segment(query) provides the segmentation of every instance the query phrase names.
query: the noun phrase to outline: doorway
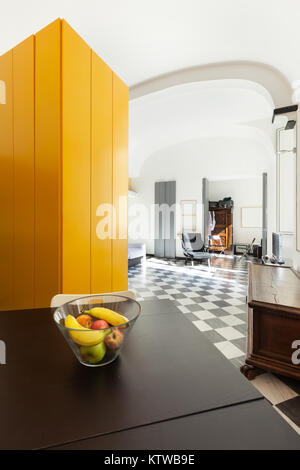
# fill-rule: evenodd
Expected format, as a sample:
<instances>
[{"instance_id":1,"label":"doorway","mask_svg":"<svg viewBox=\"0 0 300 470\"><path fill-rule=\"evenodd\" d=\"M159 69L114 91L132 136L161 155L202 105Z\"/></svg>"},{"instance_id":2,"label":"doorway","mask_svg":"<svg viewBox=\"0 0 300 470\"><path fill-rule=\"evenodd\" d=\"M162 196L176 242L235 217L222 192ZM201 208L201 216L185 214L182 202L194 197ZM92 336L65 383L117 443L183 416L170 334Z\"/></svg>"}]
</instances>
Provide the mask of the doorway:
<instances>
[{"instance_id":1,"label":"doorway","mask_svg":"<svg viewBox=\"0 0 300 470\"><path fill-rule=\"evenodd\" d=\"M203 209L207 215L203 217L204 225L203 230L206 235L206 245L212 253L226 255L242 254L250 248L252 254L254 246L254 252L262 254L262 249L267 250L267 174L265 173L261 176L245 177L240 179L208 180L206 179L204 183L205 189L203 192Z\"/></svg>"},{"instance_id":2,"label":"doorway","mask_svg":"<svg viewBox=\"0 0 300 470\"><path fill-rule=\"evenodd\" d=\"M209 200L208 225L208 231L209 251L215 253L232 255L233 249L233 206L234 202L231 197L226 196L221 200L215 201Z\"/></svg>"}]
</instances>

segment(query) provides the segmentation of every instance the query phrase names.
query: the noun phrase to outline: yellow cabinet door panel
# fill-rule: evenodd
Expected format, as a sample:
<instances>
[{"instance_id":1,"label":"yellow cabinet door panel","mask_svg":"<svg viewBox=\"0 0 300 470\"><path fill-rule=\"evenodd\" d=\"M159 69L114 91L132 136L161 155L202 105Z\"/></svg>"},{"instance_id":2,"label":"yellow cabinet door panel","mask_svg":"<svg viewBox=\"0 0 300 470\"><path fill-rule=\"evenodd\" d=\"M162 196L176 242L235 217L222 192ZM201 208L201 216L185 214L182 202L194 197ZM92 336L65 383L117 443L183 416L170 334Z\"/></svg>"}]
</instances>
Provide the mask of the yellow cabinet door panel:
<instances>
[{"instance_id":1,"label":"yellow cabinet door panel","mask_svg":"<svg viewBox=\"0 0 300 470\"><path fill-rule=\"evenodd\" d=\"M61 20L56 20L38 33L36 37L35 72L35 187L36 194L35 207L35 230L36 234L35 259L35 307L49 307L51 297L61 291L61 146Z\"/></svg>"},{"instance_id":2,"label":"yellow cabinet door panel","mask_svg":"<svg viewBox=\"0 0 300 470\"><path fill-rule=\"evenodd\" d=\"M13 264L14 282L13 286L14 308L18 309L34 307L34 201L35 196L34 191L34 68L34 45L35 38L31 36L13 49L13 105L14 127L14 227Z\"/></svg>"},{"instance_id":3,"label":"yellow cabinet door panel","mask_svg":"<svg viewBox=\"0 0 300 470\"><path fill-rule=\"evenodd\" d=\"M91 50L66 22L62 20L62 137L63 141L62 148L62 219L63 223L62 230L62 277L63 283L62 287L63 293L90 293L90 142L91 136L90 123Z\"/></svg>"},{"instance_id":4,"label":"yellow cabinet door panel","mask_svg":"<svg viewBox=\"0 0 300 470\"><path fill-rule=\"evenodd\" d=\"M1 265L0 274L0 310L13 309L13 273L12 269L13 251L13 116L12 93L12 51L10 51L0 57L0 72L1 92L0 115L0 156L1 174L0 197L0 260Z\"/></svg>"},{"instance_id":5,"label":"yellow cabinet door panel","mask_svg":"<svg viewBox=\"0 0 300 470\"><path fill-rule=\"evenodd\" d=\"M126 290L128 286L128 256L127 221L128 175L128 88L114 73L113 78L113 202L116 214L115 223L115 235L112 246L112 267L113 271L112 276L112 283L113 291Z\"/></svg>"},{"instance_id":6,"label":"yellow cabinet door panel","mask_svg":"<svg viewBox=\"0 0 300 470\"><path fill-rule=\"evenodd\" d=\"M112 168L112 72L108 66L92 51L92 89L91 112L91 293L110 292L112 287L111 281L112 263L111 235L109 232L111 228L112 216Z\"/></svg>"},{"instance_id":7,"label":"yellow cabinet door panel","mask_svg":"<svg viewBox=\"0 0 300 470\"><path fill-rule=\"evenodd\" d=\"M0 57L0 160L2 181L0 192L0 309L47 307L56 293L92 293L127 289L128 256L127 237L128 149L128 88L64 20L59 19ZM115 212L110 209L112 204Z\"/></svg>"}]
</instances>

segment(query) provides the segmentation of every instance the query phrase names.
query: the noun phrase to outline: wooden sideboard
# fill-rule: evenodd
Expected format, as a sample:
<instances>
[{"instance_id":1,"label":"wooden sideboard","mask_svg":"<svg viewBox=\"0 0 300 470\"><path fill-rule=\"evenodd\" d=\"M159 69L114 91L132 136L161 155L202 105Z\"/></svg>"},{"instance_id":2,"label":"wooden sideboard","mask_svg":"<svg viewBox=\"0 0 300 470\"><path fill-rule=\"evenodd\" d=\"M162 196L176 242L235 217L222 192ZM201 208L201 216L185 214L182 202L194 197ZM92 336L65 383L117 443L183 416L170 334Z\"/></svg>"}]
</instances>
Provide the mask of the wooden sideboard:
<instances>
[{"instance_id":1,"label":"wooden sideboard","mask_svg":"<svg viewBox=\"0 0 300 470\"><path fill-rule=\"evenodd\" d=\"M270 371L300 380L300 365L293 364L292 355L298 349L293 349L292 345L295 340L300 340L300 275L294 270L290 268L250 264L249 269L248 316L247 350L245 364L241 367L241 371L250 381L264 371Z\"/></svg>"}]
</instances>

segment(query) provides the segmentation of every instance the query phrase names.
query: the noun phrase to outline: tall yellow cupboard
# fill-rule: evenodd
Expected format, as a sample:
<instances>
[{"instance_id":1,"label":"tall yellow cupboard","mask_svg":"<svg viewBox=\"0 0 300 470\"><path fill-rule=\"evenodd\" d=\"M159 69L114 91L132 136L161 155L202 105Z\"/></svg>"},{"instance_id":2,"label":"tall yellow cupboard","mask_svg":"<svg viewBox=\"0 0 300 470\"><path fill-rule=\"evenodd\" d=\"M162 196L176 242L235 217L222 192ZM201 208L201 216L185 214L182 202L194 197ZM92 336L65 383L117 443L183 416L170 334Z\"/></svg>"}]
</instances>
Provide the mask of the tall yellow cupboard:
<instances>
[{"instance_id":1,"label":"tall yellow cupboard","mask_svg":"<svg viewBox=\"0 0 300 470\"><path fill-rule=\"evenodd\" d=\"M62 27L62 151L62 185L63 189L62 210L63 215L62 222L62 291L73 293L90 291L90 255L91 251L90 240L90 200L93 189L90 184L91 140L91 50L86 44L71 28L67 23L63 22ZM78 264L74 263L75 258Z\"/></svg>"},{"instance_id":2,"label":"tall yellow cupboard","mask_svg":"<svg viewBox=\"0 0 300 470\"><path fill-rule=\"evenodd\" d=\"M29 305L34 305L34 203L35 199L34 190L34 119L34 37L32 36L13 49L12 53L13 65L13 158L14 162L13 175L14 196L13 201L13 271L14 275L13 290L14 308L25 308Z\"/></svg>"},{"instance_id":3,"label":"tall yellow cupboard","mask_svg":"<svg viewBox=\"0 0 300 470\"><path fill-rule=\"evenodd\" d=\"M115 262L112 274L112 287L114 291L123 290L127 288L127 279L122 276L128 265L127 222L127 206L128 184L128 178L125 182L124 175L128 175L128 124L127 120L128 112L128 89L124 83L113 73L113 203L116 210L115 237L112 241L112 255Z\"/></svg>"},{"instance_id":4,"label":"tall yellow cupboard","mask_svg":"<svg viewBox=\"0 0 300 470\"><path fill-rule=\"evenodd\" d=\"M6 103L0 105L0 166L3 182L0 189L0 310L48 306L52 296L58 293L86 294L127 289L127 230L128 138L128 88L64 20L59 19L0 57L0 81L5 83Z\"/></svg>"},{"instance_id":5,"label":"tall yellow cupboard","mask_svg":"<svg viewBox=\"0 0 300 470\"><path fill-rule=\"evenodd\" d=\"M93 188L91 195L90 207L91 213L91 292L96 293L102 290L109 292L112 288L112 237L100 238L98 232L100 227L101 214L105 214L105 207L101 208L101 202L105 201L109 207L112 206L113 200L113 133L112 122L113 111L112 107L113 99L112 89L113 81L113 73L105 63L92 51L92 66L91 127L91 185ZM97 262L101 258L101 263Z\"/></svg>"},{"instance_id":6,"label":"tall yellow cupboard","mask_svg":"<svg viewBox=\"0 0 300 470\"><path fill-rule=\"evenodd\" d=\"M4 83L5 91L5 104L0 104L0 166L1 174L0 197L0 261L1 265L0 274L0 304L2 309L7 309L13 307L13 223L14 178L13 173L13 117L12 64L12 51L10 51L0 57L0 80Z\"/></svg>"},{"instance_id":7,"label":"tall yellow cupboard","mask_svg":"<svg viewBox=\"0 0 300 470\"><path fill-rule=\"evenodd\" d=\"M35 35L35 41L35 285L34 289L35 295L34 306L44 306L49 304L49 298L62 290L61 269L61 262L62 184L61 176L62 156L61 148L62 142L62 135L61 116L62 112L61 101L61 21L57 20Z\"/></svg>"}]
</instances>

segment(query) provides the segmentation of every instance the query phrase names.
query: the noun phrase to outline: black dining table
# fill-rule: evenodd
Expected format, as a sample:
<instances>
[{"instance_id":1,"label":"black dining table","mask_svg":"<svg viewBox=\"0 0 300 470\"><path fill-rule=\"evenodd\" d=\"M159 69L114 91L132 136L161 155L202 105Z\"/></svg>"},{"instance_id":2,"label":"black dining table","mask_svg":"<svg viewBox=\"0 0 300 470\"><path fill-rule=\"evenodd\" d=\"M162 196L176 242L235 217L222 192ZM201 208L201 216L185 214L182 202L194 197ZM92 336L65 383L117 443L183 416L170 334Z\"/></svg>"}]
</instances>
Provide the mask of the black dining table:
<instances>
[{"instance_id":1,"label":"black dining table","mask_svg":"<svg viewBox=\"0 0 300 470\"><path fill-rule=\"evenodd\" d=\"M300 449L300 438L263 397L215 347L185 317L170 300L151 300L142 302L142 311L118 359L112 363L102 367L88 368L79 363L53 321L53 308L0 312L0 339L6 343L6 365L0 365L0 449L224 449Z\"/></svg>"}]
</instances>

